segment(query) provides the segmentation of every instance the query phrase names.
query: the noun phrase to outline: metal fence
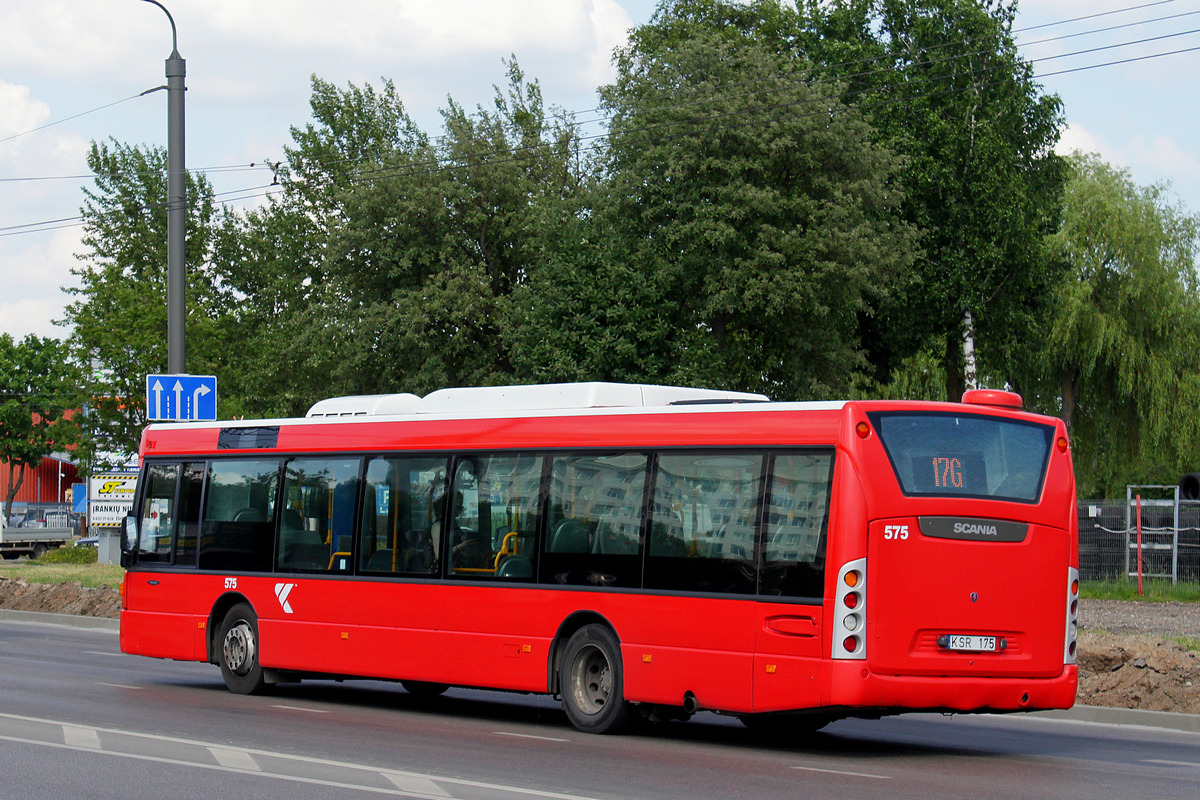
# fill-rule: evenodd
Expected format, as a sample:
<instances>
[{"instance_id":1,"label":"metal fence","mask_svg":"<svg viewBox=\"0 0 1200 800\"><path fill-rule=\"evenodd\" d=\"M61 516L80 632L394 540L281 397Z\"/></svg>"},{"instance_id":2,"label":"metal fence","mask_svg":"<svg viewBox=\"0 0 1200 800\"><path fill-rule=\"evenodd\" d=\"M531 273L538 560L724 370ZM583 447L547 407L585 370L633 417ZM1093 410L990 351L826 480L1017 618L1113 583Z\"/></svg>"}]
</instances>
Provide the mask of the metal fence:
<instances>
[{"instance_id":1,"label":"metal fence","mask_svg":"<svg viewBox=\"0 0 1200 800\"><path fill-rule=\"evenodd\" d=\"M1125 500L1085 500L1079 502L1080 573L1083 580L1113 580L1137 576L1139 550L1138 509L1140 496L1141 525L1140 550L1143 577L1200 583L1200 500L1182 500L1177 486L1130 486Z\"/></svg>"}]
</instances>

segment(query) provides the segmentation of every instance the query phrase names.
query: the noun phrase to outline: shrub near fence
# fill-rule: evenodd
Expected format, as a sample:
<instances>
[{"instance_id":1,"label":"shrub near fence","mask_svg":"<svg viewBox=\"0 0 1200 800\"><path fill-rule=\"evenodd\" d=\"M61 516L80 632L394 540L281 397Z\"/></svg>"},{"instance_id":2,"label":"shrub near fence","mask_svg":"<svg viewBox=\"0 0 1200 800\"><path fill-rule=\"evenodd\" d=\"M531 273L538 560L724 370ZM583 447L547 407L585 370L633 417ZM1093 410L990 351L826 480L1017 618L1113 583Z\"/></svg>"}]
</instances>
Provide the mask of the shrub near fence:
<instances>
[{"instance_id":1,"label":"shrub near fence","mask_svg":"<svg viewBox=\"0 0 1200 800\"><path fill-rule=\"evenodd\" d=\"M1200 501L1152 498L1142 498L1142 573L1144 577L1193 582L1200 582ZM1137 531L1135 502L1131 499L1129 503L1119 500L1084 500L1079 502L1080 573L1083 580L1115 580L1135 576L1137 572Z\"/></svg>"}]
</instances>

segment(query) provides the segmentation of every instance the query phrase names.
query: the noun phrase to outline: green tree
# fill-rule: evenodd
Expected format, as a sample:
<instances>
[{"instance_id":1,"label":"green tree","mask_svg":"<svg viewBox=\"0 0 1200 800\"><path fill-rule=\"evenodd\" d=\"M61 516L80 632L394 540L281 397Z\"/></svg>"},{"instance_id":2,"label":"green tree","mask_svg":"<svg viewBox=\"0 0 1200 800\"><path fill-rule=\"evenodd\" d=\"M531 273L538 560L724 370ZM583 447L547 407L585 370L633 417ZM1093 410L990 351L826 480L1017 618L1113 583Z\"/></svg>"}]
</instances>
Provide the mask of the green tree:
<instances>
[{"instance_id":1,"label":"green tree","mask_svg":"<svg viewBox=\"0 0 1200 800\"><path fill-rule=\"evenodd\" d=\"M432 141L409 118L392 84L339 89L314 77L313 124L292 131L297 145L289 150L282 197L259 216L248 219L252 240L231 281L241 297L237 313L242 323L259 327L262 359L256 370L259 385L305 376L282 410L295 413L317 398L333 394L431 390L446 386L517 381L510 357L509 296L537 270L545 255L542 224L574 190L573 160L576 149L573 127L553 121L544 108L537 82L528 82L515 63L509 63L507 89L497 89L492 107L469 112L451 99L443 113L443 135ZM273 247L291 231L304 231L304 252Z\"/></svg>"},{"instance_id":2,"label":"green tree","mask_svg":"<svg viewBox=\"0 0 1200 800\"><path fill-rule=\"evenodd\" d=\"M67 347L58 340L29 335L19 342L6 333L0 335L0 463L9 464L8 482L4 490L3 514L6 520L11 513L11 506L24 481L27 469L36 469L44 458L53 452L63 450L78 440L77 421L67 419L69 409L78 407L77 372L69 358Z\"/></svg>"},{"instance_id":3,"label":"green tree","mask_svg":"<svg viewBox=\"0 0 1200 800\"><path fill-rule=\"evenodd\" d=\"M1016 3L1009 0L799 0L793 5L774 0L677 0L662 4L656 22L671 19L673 42L697 25L747 37L779 54L811 63L818 74L842 80L842 100L858 105L875 130L875 140L902 157L900 217L921 231L922 254L902 284L879 305L878 314L863 316L863 335L879 384L911 384L911 378L891 375L936 355L946 380L944 396L958 398L965 384L962 348L965 321L969 312L983 368L1000 382L1020 383L1032 332L1046 312L1043 300L1058 277L1043 249L1044 237L1055 229L1065 167L1052 151L1061 121L1059 98L1042 94L1030 65L1021 58L1011 35Z\"/></svg>"},{"instance_id":4,"label":"green tree","mask_svg":"<svg viewBox=\"0 0 1200 800\"><path fill-rule=\"evenodd\" d=\"M74 360L84 368L83 391L87 406L86 423L80 448L81 460L99 467L113 466L137 452L142 427L146 424L145 375L166 371L166 303L166 153L161 149L112 142L92 144L87 161L95 176L96 189L85 189L83 253L78 256L82 265L72 270L81 285L64 289L77 297L66 308L64 323L72 327L68 340ZM215 372L221 356L236 344L222 339L218 322L227 300L210 264L211 249L220 218L209 182L202 176L193 174L187 178L186 261L188 283L186 326L188 371L198 374Z\"/></svg>"},{"instance_id":5,"label":"green tree","mask_svg":"<svg viewBox=\"0 0 1200 800\"><path fill-rule=\"evenodd\" d=\"M617 82L600 90L611 120L594 207L577 216L575 263L558 270L548 290L530 299L538 332L556 317L573 323L540 343L541 358L575 372L763 391L780 398L818 397L847 392L853 374L866 366L857 325L913 259L913 233L894 215L901 194L892 181L899 162L876 143L861 113L838 98L842 87L812 80L810 65L737 25L719 24L724 13L739 18L748 10L726 3L684 0L663 4L649 24L634 31L629 46L617 54Z\"/></svg>"},{"instance_id":6,"label":"green tree","mask_svg":"<svg viewBox=\"0 0 1200 800\"><path fill-rule=\"evenodd\" d=\"M1095 156L1076 154L1071 160L1073 175L1067 186L1062 228L1048 240L1053 254L1069 268L1069 279L1056 286L1040 363L1047 382L1041 387L1047 411L1060 414L1071 429L1076 468L1081 490L1094 496L1118 496L1126 482L1174 483L1183 472L1200 469L1200 371L1191 346L1200 339L1200 303L1197 299L1196 257L1200 247L1200 218L1172 202L1165 185L1137 186L1127 171L1108 165Z\"/></svg>"}]
</instances>

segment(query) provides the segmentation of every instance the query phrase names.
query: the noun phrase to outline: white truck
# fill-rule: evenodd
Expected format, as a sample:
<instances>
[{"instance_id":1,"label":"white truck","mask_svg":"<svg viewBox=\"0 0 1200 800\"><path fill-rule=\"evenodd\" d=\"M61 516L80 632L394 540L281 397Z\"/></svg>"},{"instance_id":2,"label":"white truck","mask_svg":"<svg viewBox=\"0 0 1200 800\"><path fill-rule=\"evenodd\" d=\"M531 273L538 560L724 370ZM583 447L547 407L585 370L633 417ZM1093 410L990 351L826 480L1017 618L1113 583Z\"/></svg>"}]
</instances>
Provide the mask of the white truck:
<instances>
[{"instance_id":1,"label":"white truck","mask_svg":"<svg viewBox=\"0 0 1200 800\"><path fill-rule=\"evenodd\" d=\"M39 558L47 551L58 547L71 540L75 531L69 527L45 527L9 526L2 512L0 514L0 555L7 560L12 560L26 554L32 558Z\"/></svg>"}]
</instances>

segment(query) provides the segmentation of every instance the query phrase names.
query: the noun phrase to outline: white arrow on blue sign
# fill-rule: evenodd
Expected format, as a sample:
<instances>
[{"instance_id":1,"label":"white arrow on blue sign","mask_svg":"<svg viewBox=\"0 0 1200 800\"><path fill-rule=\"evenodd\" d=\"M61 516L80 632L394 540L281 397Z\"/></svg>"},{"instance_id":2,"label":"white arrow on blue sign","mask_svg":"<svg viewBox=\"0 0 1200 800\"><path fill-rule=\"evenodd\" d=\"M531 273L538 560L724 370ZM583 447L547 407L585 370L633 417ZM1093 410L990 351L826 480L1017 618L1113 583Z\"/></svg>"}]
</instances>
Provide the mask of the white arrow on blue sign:
<instances>
[{"instance_id":1,"label":"white arrow on blue sign","mask_svg":"<svg viewBox=\"0 0 1200 800\"><path fill-rule=\"evenodd\" d=\"M217 399L217 384L215 376L180 374L147 375L147 416L150 421L211 421L216 419Z\"/></svg>"}]
</instances>

